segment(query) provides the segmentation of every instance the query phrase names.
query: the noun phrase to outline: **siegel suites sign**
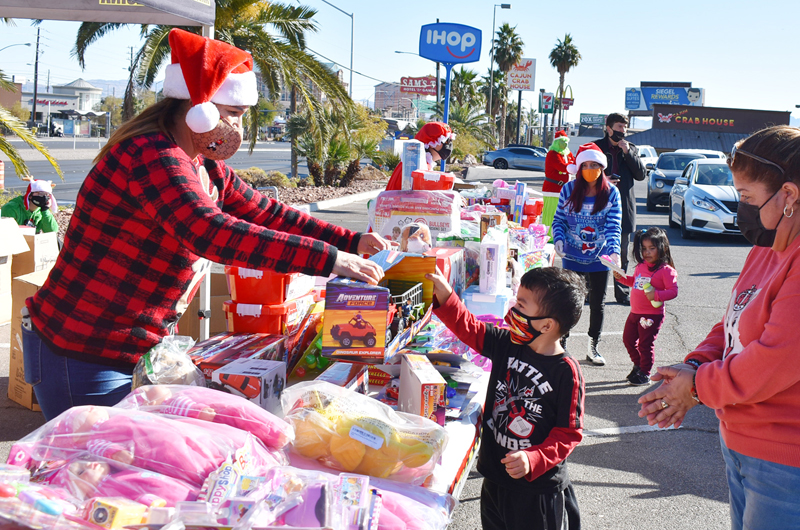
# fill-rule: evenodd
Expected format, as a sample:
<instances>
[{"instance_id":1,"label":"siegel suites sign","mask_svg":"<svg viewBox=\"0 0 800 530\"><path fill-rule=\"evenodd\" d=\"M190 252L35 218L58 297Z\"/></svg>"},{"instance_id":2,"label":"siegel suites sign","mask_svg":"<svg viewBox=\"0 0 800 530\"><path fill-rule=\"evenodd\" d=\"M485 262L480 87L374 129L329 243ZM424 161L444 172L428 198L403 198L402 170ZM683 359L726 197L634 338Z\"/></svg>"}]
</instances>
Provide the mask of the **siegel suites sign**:
<instances>
[{"instance_id":1,"label":"siegel suites sign","mask_svg":"<svg viewBox=\"0 0 800 530\"><path fill-rule=\"evenodd\" d=\"M653 128L716 132L727 132L748 134L765 127L775 125L788 125L790 112L721 108L655 104L653 108Z\"/></svg>"}]
</instances>

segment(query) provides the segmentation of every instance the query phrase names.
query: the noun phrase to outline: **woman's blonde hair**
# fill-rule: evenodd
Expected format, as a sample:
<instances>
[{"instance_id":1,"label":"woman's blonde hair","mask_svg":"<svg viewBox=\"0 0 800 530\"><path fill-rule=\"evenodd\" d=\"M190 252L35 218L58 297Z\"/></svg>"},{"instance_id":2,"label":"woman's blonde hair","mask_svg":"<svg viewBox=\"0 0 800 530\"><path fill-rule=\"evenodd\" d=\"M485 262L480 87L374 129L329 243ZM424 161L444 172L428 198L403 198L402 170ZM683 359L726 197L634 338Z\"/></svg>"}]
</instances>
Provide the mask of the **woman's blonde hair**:
<instances>
[{"instance_id":1,"label":"woman's blonde hair","mask_svg":"<svg viewBox=\"0 0 800 530\"><path fill-rule=\"evenodd\" d=\"M124 141L137 136L158 132L169 135L169 129L174 125L176 118L183 116L187 109L189 100L166 98L146 108L141 113L119 127L111 136L109 140L92 162L96 164L100 160L116 145Z\"/></svg>"},{"instance_id":2,"label":"woman's blonde hair","mask_svg":"<svg viewBox=\"0 0 800 530\"><path fill-rule=\"evenodd\" d=\"M737 152L734 158L727 160L731 170L750 181L763 183L773 192L780 188L784 182L791 180L800 186L800 129L793 127L782 125L762 129L736 144ZM774 166L760 161L748 155L748 153L764 159L782 167L784 174Z\"/></svg>"}]
</instances>

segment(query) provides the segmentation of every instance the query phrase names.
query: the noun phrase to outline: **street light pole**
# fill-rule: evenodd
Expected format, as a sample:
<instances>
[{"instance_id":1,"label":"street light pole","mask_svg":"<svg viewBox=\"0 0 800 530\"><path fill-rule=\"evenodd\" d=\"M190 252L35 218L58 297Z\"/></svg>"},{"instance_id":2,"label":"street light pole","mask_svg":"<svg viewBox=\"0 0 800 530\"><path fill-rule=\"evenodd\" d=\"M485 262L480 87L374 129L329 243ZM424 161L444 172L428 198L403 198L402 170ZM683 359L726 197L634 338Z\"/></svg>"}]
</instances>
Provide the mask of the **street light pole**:
<instances>
[{"instance_id":1,"label":"street light pole","mask_svg":"<svg viewBox=\"0 0 800 530\"><path fill-rule=\"evenodd\" d=\"M490 67L490 76L489 99L489 113L491 117L491 123L492 131L494 131L495 122L492 104L493 94L493 75L494 71L493 67L494 55L495 29L496 9L499 5L503 9L511 9L511 4L494 4L493 11L493 22L491 38L492 40Z\"/></svg>"},{"instance_id":2,"label":"street light pole","mask_svg":"<svg viewBox=\"0 0 800 530\"><path fill-rule=\"evenodd\" d=\"M325 3L336 9L351 18L351 43L350 66L350 74L349 95L352 100L353 73L353 62L354 28L354 14L346 12L326 0L321 0Z\"/></svg>"},{"instance_id":3,"label":"street light pole","mask_svg":"<svg viewBox=\"0 0 800 530\"><path fill-rule=\"evenodd\" d=\"M38 67L39 45L40 28L37 28L36 55L34 77L34 94L31 119L32 123L32 128L35 127L36 117L36 112L38 93Z\"/></svg>"},{"instance_id":4,"label":"street light pole","mask_svg":"<svg viewBox=\"0 0 800 530\"><path fill-rule=\"evenodd\" d=\"M31 45L31 43L19 43L17 44L13 44L0 48L0 51L2 51L8 48L15 46L25 46L30 47Z\"/></svg>"}]
</instances>

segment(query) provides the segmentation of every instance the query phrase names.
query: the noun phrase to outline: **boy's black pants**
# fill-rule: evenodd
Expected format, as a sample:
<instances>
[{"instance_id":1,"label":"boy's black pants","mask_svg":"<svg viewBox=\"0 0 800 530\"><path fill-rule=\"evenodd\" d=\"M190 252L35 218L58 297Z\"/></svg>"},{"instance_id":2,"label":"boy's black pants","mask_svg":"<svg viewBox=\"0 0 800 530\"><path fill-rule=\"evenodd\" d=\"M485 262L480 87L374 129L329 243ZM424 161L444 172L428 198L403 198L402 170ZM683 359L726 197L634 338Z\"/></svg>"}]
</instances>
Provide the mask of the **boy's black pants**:
<instances>
[{"instance_id":1,"label":"boy's black pants","mask_svg":"<svg viewBox=\"0 0 800 530\"><path fill-rule=\"evenodd\" d=\"M563 492L539 494L530 492L523 488L512 489L504 487L484 478L481 494L481 513L482 529L490 530L580 530L580 514L574 490L571 482Z\"/></svg>"}]
</instances>

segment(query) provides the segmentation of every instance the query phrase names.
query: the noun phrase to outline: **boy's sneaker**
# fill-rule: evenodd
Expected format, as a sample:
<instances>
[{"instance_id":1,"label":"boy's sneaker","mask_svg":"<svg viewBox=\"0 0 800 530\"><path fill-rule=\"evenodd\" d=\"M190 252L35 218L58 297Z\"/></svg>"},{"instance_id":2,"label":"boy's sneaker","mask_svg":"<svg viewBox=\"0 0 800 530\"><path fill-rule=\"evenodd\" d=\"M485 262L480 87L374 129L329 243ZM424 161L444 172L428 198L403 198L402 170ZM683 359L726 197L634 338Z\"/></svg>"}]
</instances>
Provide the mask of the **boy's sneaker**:
<instances>
[{"instance_id":1,"label":"boy's sneaker","mask_svg":"<svg viewBox=\"0 0 800 530\"><path fill-rule=\"evenodd\" d=\"M640 371L638 366L634 365L630 373L626 376L626 380L630 382L631 382L633 377Z\"/></svg>"},{"instance_id":2,"label":"boy's sneaker","mask_svg":"<svg viewBox=\"0 0 800 530\"><path fill-rule=\"evenodd\" d=\"M605 360L601 354L597 350L597 346L600 340L592 338L590 342L589 349L587 356L587 360L593 364L598 366L602 366L606 364Z\"/></svg>"},{"instance_id":3,"label":"boy's sneaker","mask_svg":"<svg viewBox=\"0 0 800 530\"><path fill-rule=\"evenodd\" d=\"M637 373L632 376L628 378L629 384L636 386L642 386L650 384L650 379L649 375L637 369Z\"/></svg>"}]
</instances>

